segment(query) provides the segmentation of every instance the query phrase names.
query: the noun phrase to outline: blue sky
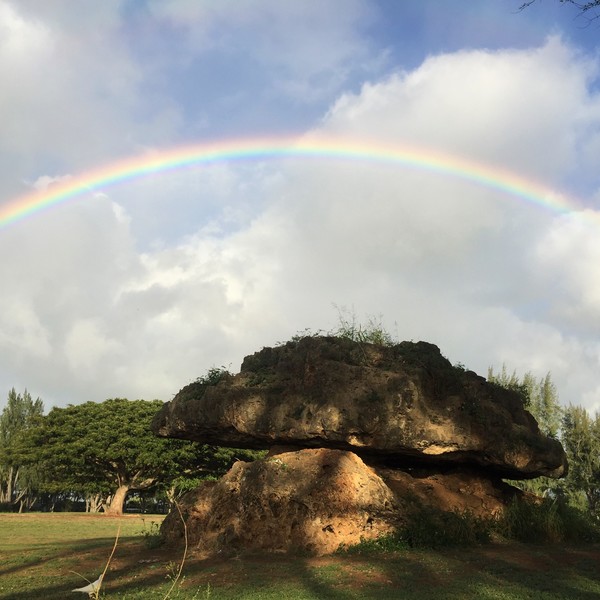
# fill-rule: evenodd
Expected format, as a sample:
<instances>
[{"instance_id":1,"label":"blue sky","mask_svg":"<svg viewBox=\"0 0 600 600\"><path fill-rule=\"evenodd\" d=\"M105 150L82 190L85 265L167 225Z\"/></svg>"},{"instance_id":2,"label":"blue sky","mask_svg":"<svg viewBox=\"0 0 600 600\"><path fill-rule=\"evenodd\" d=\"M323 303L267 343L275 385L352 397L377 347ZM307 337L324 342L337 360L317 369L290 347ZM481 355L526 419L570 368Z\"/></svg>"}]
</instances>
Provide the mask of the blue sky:
<instances>
[{"instance_id":1,"label":"blue sky","mask_svg":"<svg viewBox=\"0 0 600 600\"><path fill-rule=\"evenodd\" d=\"M433 341L447 357L485 375L489 366L554 377L562 401L600 410L600 169L599 24L582 17L575 8L552 0L540 0L521 12L519 0L289 0L78 0L0 0L0 203L115 161L190 144L282 136L291 141L315 137L398 146L412 145L505 170L571 197L573 209L564 215L460 178L378 164L294 159L226 162L137 179L66 203L1 229L0 366L0 406L10 388L27 389L50 406L116 397L169 399L183 386L216 365L237 371L244 356L305 329L331 330L344 307L362 320L378 316L397 338Z\"/></svg>"}]
</instances>

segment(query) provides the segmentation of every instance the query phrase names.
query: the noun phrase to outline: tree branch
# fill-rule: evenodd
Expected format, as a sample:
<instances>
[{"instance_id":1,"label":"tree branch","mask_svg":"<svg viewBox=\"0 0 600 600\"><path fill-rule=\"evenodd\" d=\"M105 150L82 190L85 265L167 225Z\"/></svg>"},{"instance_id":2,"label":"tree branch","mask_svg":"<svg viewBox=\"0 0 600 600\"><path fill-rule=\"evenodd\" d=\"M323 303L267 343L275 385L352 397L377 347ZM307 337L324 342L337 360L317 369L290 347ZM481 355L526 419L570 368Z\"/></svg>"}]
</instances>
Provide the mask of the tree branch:
<instances>
[{"instance_id":1,"label":"tree branch","mask_svg":"<svg viewBox=\"0 0 600 600\"><path fill-rule=\"evenodd\" d=\"M595 8L600 8L600 0L593 0L585 2L580 2L576 0L559 0L560 3L565 4L571 4L580 10L581 14L587 13L589 11ZM518 11L522 11L530 6L536 2L536 0L528 0L519 6ZM599 18L600 18L600 12L594 16L588 18L589 23L590 22Z\"/></svg>"}]
</instances>

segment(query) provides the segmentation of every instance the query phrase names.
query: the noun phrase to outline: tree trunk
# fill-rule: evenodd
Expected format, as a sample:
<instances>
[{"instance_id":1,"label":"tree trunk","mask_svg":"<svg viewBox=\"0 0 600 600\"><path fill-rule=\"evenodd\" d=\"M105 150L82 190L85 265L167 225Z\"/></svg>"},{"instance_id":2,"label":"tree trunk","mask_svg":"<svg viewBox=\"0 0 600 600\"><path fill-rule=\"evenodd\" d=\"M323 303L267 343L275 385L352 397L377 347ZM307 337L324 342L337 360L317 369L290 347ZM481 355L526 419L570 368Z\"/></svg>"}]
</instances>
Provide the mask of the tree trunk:
<instances>
[{"instance_id":1,"label":"tree trunk","mask_svg":"<svg viewBox=\"0 0 600 600\"><path fill-rule=\"evenodd\" d=\"M13 466L9 466L2 487L2 496L0 499L1 502L6 503L12 503L14 494L15 482L18 475L18 468L16 474Z\"/></svg>"},{"instance_id":2,"label":"tree trunk","mask_svg":"<svg viewBox=\"0 0 600 600\"><path fill-rule=\"evenodd\" d=\"M90 494L86 496L86 512L93 513L98 513L103 508L104 502L101 493L95 494Z\"/></svg>"},{"instance_id":3,"label":"tree trunk","mask_svg":"<svg viewBox=\"0 0 600 600\"><path fill-rule=\"evenodd\" d=\"M125 502L129 489L129 485L120 485L117 489L105 514L113 516L119 516L123 514L124 506Z\"/></svg>"}]
</instances>

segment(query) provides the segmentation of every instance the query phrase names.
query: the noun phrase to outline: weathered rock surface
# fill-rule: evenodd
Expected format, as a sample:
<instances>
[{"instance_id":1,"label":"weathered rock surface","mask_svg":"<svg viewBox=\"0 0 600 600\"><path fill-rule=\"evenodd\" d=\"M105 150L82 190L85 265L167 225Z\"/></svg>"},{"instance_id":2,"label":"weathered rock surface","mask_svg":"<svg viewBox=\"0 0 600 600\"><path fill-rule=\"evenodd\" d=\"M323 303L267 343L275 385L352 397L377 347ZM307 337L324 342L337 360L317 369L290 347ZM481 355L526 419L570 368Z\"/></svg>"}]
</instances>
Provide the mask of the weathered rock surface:
<instances>
[{"instance_id":1,"label":"weathered rock surface","mask_svg":"<svg viewBox=\"0 0 600 600\"><path fill-rule=\"evenodd\" d=\"M391 532L397 523L397 504L394 494L381 478L354 453L322 448L283 453L250 463L238 462L217 482L206 483L182 498L181 511L187 525L188 543L198 550L211 554L244 550L264 550L274 552L297 552L323 554L334 552L341 544L357 544L361 539L372 539ZM183 538L182 520L177 511L172 511L164 521L161 530L168 543L176 543Z\"/></svg>"},{"instance_id":2,"label":"weathered rock surface","mask_svg":"<svg viewBox=\"0 0 600 600\"><path fill-rule=\"evenodd\" d=\"M249 448L269 448L275 445L285 445L297 448L328 448L352 451L364 457L382 456L390 467L455 464L484 468L492 475L516 479L542 476L561 477L567 470L566 456L559 442L541 434L535 420L524 408L518 394L490 383L475 373L454 368L433 344L405 342L389 347L360 344L346 339L327 337L308 337L276 348L266 348L244 360L240 373L211 386L195 383L186 386L162 409L153 422L153 431L162 436L189 439L216 445Z\"/></svg>"},{"instance_id":3,"label":"weathered rock surface","mask_svg":"<svg viewBox=\"0 0 600 600\"><path fill-rule=\"evenodd\" d=\"M188 542L195 550L208 555L254 551L323 554L335 552L340 546L349 546L390 533L401 526L416 508L429 507L443 511L466 512L481 518L489 518L498 514L517 491L501 481L490 480L478 473L458 470L445 473L407 472L367 464L352 452L320 448L277 453L251 463L238 462L219 482L208 482L183 497L180 508L187 527ZM179 511L172 511L163 522L161 531L168 544L179 545L183 540L183 527Z\"/></svg>"},{"instance_id":4,"label":"weathered rock surface","mask_svg":"<svg viewBox=\"0 0 600 600\"><path fill-rule=\"evenodd\" d=\"M494 518L500 515L509 501L522 494L519 490L497 479L490 479L482 472L461 469L451 470L447 472L438 472L426 470L414 469L407 471L383 468L375 468L377 473L391 490L399 503L412 504L416 503L422 507L430 507L445 512L467 513L482 519Z\"/></svg>"}]
</instances>

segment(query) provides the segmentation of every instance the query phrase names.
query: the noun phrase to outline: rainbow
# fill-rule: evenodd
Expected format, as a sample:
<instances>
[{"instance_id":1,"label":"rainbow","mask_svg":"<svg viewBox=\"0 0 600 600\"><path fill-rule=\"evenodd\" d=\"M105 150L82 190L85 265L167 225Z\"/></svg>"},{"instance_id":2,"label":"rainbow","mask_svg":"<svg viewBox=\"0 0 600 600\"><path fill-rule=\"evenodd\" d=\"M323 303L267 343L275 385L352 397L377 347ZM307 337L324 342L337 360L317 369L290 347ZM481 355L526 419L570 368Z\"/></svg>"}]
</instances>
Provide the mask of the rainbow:
<instances>
[{"instance_id":1,"label":"rainbow","mask_svg":"<svg viewBox=\"0 0 600 600\"><path fill-rule=\"evenodd\" d=\"M91 192L100 192L111 186L153 174L163 173L183 168L217 163L285 158L337 159L363 162L386 163L456 177L515 196L558 213L565 213L580 209L573 200L537 182L505 169L423 148L404 145L390 145L379 142L317 137L306 137L297 139L249 139L222 141L216 143L191 145L155 152L151 152L117 161L51 185L47 190L34 192L8 201L0 205L0 229L44 210Z\"/></svg>"}]
</instances>

